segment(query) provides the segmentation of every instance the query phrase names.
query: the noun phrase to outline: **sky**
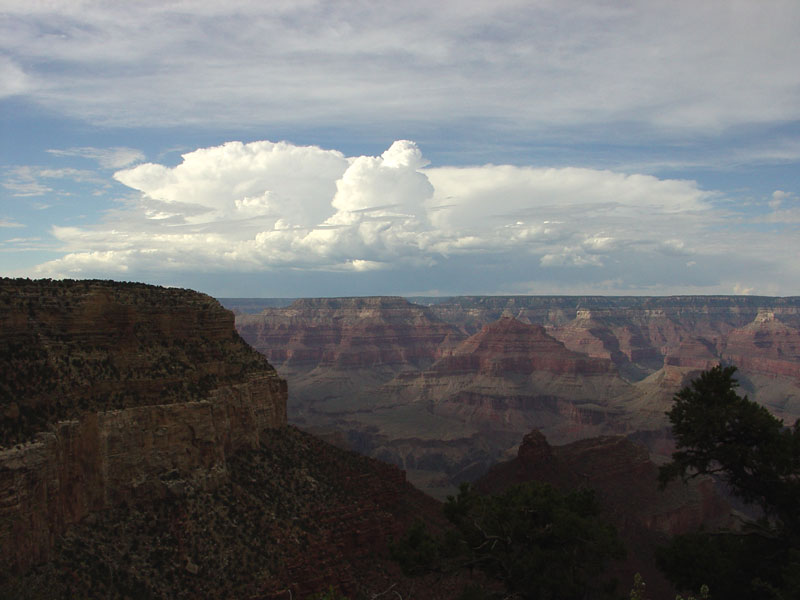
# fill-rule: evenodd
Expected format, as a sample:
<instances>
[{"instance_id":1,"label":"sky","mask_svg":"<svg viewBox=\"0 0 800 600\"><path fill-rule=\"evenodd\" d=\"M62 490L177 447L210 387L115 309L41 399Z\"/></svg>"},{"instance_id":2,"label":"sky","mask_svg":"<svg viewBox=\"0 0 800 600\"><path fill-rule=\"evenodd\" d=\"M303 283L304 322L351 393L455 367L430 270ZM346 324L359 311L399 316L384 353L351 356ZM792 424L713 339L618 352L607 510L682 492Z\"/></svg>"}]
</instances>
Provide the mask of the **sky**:
<instances>
[{"instance_id":1,"label":"sky","mask_svg":"<svg viewBox=\"0 0 800 600\"><path fill-rule=\"evenodd\" d=\"M110 1L0 0L0 276L113 279L192 288L220 297L507 294L633 295L720 294L800 295L800 4L797 0L613 1L564 0L407 2L294 0L166 0Z\"/></svg>"}]
</instances>

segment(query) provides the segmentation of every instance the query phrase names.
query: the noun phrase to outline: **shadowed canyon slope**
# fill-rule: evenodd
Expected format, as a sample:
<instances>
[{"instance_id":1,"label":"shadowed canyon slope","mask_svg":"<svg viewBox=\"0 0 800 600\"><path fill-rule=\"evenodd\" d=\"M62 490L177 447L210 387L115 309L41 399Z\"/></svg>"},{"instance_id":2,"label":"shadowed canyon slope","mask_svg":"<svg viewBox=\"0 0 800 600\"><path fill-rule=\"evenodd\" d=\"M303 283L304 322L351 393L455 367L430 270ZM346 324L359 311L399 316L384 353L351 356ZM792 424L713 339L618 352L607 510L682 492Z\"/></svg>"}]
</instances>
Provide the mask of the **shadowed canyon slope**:
<instances>
[{"instance_id":1,"label":"shadowed canyon slope","mask_svg":"<svg viewBox=\"0 0 800 600\"><path fill-rule=\"evenodd\" d=\"M287 306L266 305L257 315L258 300L222 301L237 312L236 325L245 340L266 355L288 381L292 392L288 410L290 420L311 430L337 432L353 447L405 467L415 482L430 488L477 476L534 427L558 444L602 434L630 434L647 443L656 454L669 452L665 416L673 395L693 374L720 362L737 364L743 391L789 422L800 416L800 299L738 296L636 297L489 297L446 298L342 298L297 300Z\"/></svg>"},{"instance_id":2,"label":"shadowed canyon slope","mask_svg":"<svg viewBox=\"0 0 800 600\"><path fill-rule=\"evenodd\" d=\"M675 591L655 567L654 555L656 547L663 544L669 536L691 532L702 526L709 529L732 526L731 507L718 495L710 478L692 479L687 483L673 482L664 489L659 489L657 467L650 459L646 448L622 436L609 436L586 439L561 446L551 446L539 431L533 431L524 437L515 458L492 467L487 474L475 482L475 488L482 493L494 494L502 492L513 485L530 481L546 482L564 491L589 488L595 491L606 519L615 526L627 549L627 557L614 566L615 576L622 582L632 581L635 573L643 574L650 597L659 598L675 597Z\"/></svg>"},{"instance_id":3,"label":"shadowed canyon slope","mask_svg":"<svg viewBox=\"0 0 800 600\"><path fill-rule=\"evenodd\" d=\"M332 586L347 593L373 595L392 585L411 585L387 559L387 538L398 535L415 516L435 523L441 519L438 503L409 485L401 469L337 448L286 425L287 386L263 356L246 344L234 329L234 316L210 297L191 291L103 281L39 281L0 279L0 555L0 598L266 598L309 595Z\"/></svg>"}]
</instances>

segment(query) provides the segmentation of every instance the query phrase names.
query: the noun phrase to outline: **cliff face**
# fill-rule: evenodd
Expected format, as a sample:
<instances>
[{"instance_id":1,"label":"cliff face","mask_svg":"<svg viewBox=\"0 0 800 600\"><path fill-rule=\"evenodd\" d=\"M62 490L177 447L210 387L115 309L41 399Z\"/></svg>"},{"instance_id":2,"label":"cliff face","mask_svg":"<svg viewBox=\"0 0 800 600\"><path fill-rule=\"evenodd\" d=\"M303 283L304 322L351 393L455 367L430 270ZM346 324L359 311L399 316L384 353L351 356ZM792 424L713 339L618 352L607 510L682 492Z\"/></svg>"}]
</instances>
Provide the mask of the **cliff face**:
<instances>
[{"instance_id":1,"label":"cliff face","mask_svg":"<svg viewBox=\"0 0 800 600\"><path fill-rule=\"evenodd\" d=\"M458 370L458 363L466 357L467 371L490 375L507 373L529 375L535 372L544 372L556 375L588 375L613 373L615 369L610 361L586 356L586 354L570 351L560 342L548 335L543 327L524 323L510 316L505 316L498 320L484 326L481 331L464 341L436 365L432 370L447 371L452 363Z\"/></svg>"},{"instance_id":2,"label":"cliff face","mask_svg":"<svg viewBox=\"0 0 800 600\"><path fill-rule=\"evenodd\" d=\"M432 370L480 373L489 368L512 375L522 367L512 361L523 354L536 357L536 371L554 372L563 367L566 393L576 388L569 381L575 368L618 374L630 383L639 383L663 369L671 372L657 378L662 382L723 362L738 364L741 378L760 375L787 379L787 385L800 390L800 298L772 298L743 296L675 297L500 297L419 298L416 305L397 298L350 298L297 300L289 307L270 307L259 315L238 315L237 327L248 342L271 358L281 372L291 377L300 405L382 385L396 377L404 379ZM535 348L533 339L542 340L542 330L529 329L530 337L499 325L503 322L537 326L564 346L554 351L541 343ZM638 388L649 394L670 397L675 390L656 386L648 390L646 383ZM574 357L565 360L564 348L583 357L582 363ZM764 404L777 404L776 398L763 397ZM521 350L520 343L528 343L529 347Z\"/></svg>"},{"instance_id":3,"label":"cliff face","mask_svg":"<svg viewBox=\"0 0 800 600\"><path fill-rule=\"evenodd\" d=\"M227 480L227 458L242 448L255 448L268 429L286 425L286 385L264 358L247 346L234 330L233 315L208 296L188 291L100 281L61 282L2 279L0 283L0 355L4 360L0 376L0 412L2 419L0 454L0 564L22 569L49 556L54 542L65 529L93 512L123 504L180 495L187 485L210 490Z\"/></svg>"},{"instance_id":4,"label":"cliff face","mask_svg":"<svg viewBox=\"0 0 800 600\"><path fill-rule=\"evenodd\" d=\"M721 354L728 360L746 370L763 374L789 377L800 380L800 330L781 321L774 311L762 310L757 316L754 321L741 328L733 330L725 339Z\"/></svg>"},{"instance_id":5,"label":"cliff face","mask_svg":"<svg viewBox=\"0 0 800 600\"><path fill-rule=\"evenodd\" d=\"M240 315L237 326L245 338L252 341L252 346L263 353L276 365L298 366L323 364L356 367L397 366L410 365L418 367L431 363L451 329L424 309L398 297L368 297L360 298L301 299L284 308L268 308L258 315Z\"/></svg>"},{"instance_id":6,"label":"cliff face","mask_svg":"<svg viewBox=\"0 0 800 600\"><path fill-rule=\"evenodd\" d=\"M490 297L460 297L441 300L418 298L418 302L428 305L434 315L468 333L475 333L486 323L495 321L505 314L525 322L545 326L550 334L563 342L568 348L594 356L611 358L620 368L630 367L632 378L640 378L658 368L666 355L679 355L680 346L688 339L699 340L713 348L712 352L718 359L723 357L728 337L738 329L751 328L754 323L780 323L796 341L800 327L800 297L711 296L634 297L563 296L494 296Z\"/></svg>"},{"instance_id":7,"label":"cliff face","mask_svg":"<svg viewBox=\"0 0 800 600\"><path fill-rule=\"evenodd\" d=\"M237 329L248 343L265 355L281 374L293 381L293 408L327 396L359 393L367 385L371 387L382 384L402 372L414 371L429 366L450 343L449 336L457 335L453 328L432 316L424 307L416 306L401 298L389 297L301 299L284 308L268 308L258 315L239 314L236 320Z\"/></svg>"}]
</instances>

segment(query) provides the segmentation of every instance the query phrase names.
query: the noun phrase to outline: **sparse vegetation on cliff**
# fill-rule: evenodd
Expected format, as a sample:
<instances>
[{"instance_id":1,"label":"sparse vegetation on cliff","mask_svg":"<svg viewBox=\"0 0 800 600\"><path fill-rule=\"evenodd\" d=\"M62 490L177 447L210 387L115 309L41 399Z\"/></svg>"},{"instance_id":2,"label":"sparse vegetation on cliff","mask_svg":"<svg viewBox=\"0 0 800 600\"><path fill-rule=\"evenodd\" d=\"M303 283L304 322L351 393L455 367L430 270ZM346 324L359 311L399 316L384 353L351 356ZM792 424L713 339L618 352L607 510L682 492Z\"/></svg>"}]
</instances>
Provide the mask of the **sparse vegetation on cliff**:
<instances>
[{"instance_id":1,"label":"sparse vegetation on cliff","mask_svg":"<svg viewBox=\"0 0 800 600\"><path fill-rule=\"evenodd\" d=\"M271 369L266 360L240 339L233 326L233 316L211 297L188 290L106 281L71 281L0 279L0 392L0 448L26 442L55 423L76 418L90 412L204 399L209 391L221 385L243 381L249 374Z\"/></svg>"},{"instance_id":2,"label":"sparse vegetation on cliff","mask_svg":"<svg viewBox=\"0 0 800 600\"><path fill-rule=\"evenodd\" d=\"M436 503L409 486L397 468L331 446L292 427L273 430L257 450L243 449L232 456L227 465L230 480L213 490L203 490L187 481L170 481L177 494L162 500L126 504L92 515L68 531L57 544L51 560L18 577L0 569L0 598L39 600L46 598L162 599L227 598L288 598L290 588L296 599L333 588L338 596L369 597L395 583L404 595L410 588L398 569L382 557L389 537L398 535L413 518L421 515L436 520Z\"/></svg>"},{"instance_id":3,"label":"sparse vegetation on cliff","mask_svg":"<svg viewBox=\"0 0 800 600\"><path fill-rule=\"evenodd\" d=\"M499 597L511 596L523 599L556 598L567 600L613 598L615 583L605 578L608 560L624 556L624 550L613 528L599 517L600 508L593 493L586 489L564 494L545 484L531 482L515 486L496 496L475 494L465 483L456 497L450 497L443 509L453 528L440 535L431 535L419 524L393 547L393 555L408 573L443 572L478 569L503 586L500 590L487 587L482 596L491 597L495 591Z\"/></svg>"}]
</instances>

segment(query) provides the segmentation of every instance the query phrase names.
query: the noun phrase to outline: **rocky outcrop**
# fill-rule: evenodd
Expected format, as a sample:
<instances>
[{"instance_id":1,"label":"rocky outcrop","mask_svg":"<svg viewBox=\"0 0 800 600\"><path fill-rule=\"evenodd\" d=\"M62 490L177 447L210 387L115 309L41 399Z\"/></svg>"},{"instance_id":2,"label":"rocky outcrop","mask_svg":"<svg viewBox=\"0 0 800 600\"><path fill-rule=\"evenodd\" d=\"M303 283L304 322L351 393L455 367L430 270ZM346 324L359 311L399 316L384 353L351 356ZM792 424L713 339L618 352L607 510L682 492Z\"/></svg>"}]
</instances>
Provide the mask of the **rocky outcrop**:
<instances>
[{"instance_id":1,"label":"rocky outcrop","mask_svg":"<svg viewBox=\"0 0 800 600\"><path fill-rule=\"evenodd\" d=\"M724 359L739 366L742 370L776 376L790 377L800 381L800 329L788 325L777 318L774 311L762 310L751 323L730 333L725 340L721 353Z\"/></svg>"},{"instance_id":2,"label":"rocky outcrop","mask_svg":"<svg viewBox=\"0 0 800 600\"><path fill-rule=\"evenodd\" d=\"M688 367L699 371L706 370L720 363L720 359L719 354L713 343L705 339L693 337L689 337L682 340L677 348L668 349L664 359L665 366L682 367Z\"/></svg>"},{"instance_id":3,"label":"rocky outcrop","mask_svg":"<svg viewBox=\"0 0 800 600\"><path fill-rule=\"evenodd\" d=\"M731 507L715 492L710 479L693 480L687 488L682 482L674 482L665 490L659 490L657 466L651 461L646 447L623 436L607 436L586 439L561 446L551 446L541 432L535 431L525 435L515 459L495 466L476 483L477 488L488 493L494 493L516 483L527 481L544 481L565 489L587 487L598 491L609 512L629 524L634 523L648 530L674 535L695 530L702 524L710 526L728 523Z\"/></svg>"},{"instance_id":4,"label":"rocky outcrop","mask_svg":"<svg viewBox=\"0 0 800 600\"><path fill-rule=\"evenodd\" d=\"M543 327L524 323L512 317L506 316L483 327L481 331L467 339L434 365L430 371L458 373L465 372L490 376L505 375L529 375L535 372L544 372L556 375L589 375L613 373L615 369L610 360L589 357L585 354L570 351L561 343L546 333Z\"/></svg>"},{"instance_id":5,"label":"rocky outcrop","mask_svg":"<svg viewBox=\"0 0 800 600\"><path fill-rule=\"evenodd\" d=\"M471 335L471 344L480 344L483 327L504 321L544 327L546 334L562 343L566 349L595 361L584 361L581 370L609 363L629 382L638 382L667 366L701 370L721 361L738 365L744 378L750 373L798 379L797 366L800 362L800 298L773 298L742 296L606 297L491 296L442 299L416 298L417 305L398 298L349 298L296 300L291 306L268 308L258 315L239 314L236 325L248 341L270 358L298 389L295 401L301 404L377 387L398 376L404 378L430 370L438 359L442 369L448 363L454 371L486 369L489 360L495 370L518 369L520 365L510 363L521 335L493 336L513 346L486 348L485 357L491 352L506 353L505 362L495 357L476 364L476 352L457 348ZM544 352L540 352L537 367L557 372L556 365L545 365ZM531 331L534 339L541 339L541 332ZM567 393L575 387L566 382Z\"/></svg>"},{"instance_id":6,"label":"rocky outcrop","mask_svg":"<svg viewBox=\"0 0 800 600\"><path fill-rule=\"evenodd\" d=\"M549 333L561 341L569 348L592 356L609 357L619 366L631 363L645 370L639 377L651 373L667 354L677 355L680 344L693 337L716 348L716 357L721 358L726 338L733 331L763 319L766 314L796 331L800 326L800 297L713 296L630 297L575 296L493 296L489 297L460 297L444 299L416 298L417 302L428 305L434 315L469 333L474 333L487 323L495 321L505 314L526 322L545 326Z\"/></svg>"},{"instance_id":7,"label":"rocky outcrop","mask_svg":"<svg viewBox=\"0 0 800 600\"><path fill-rule=\"evenodd\" d=\"M0 564L21 569L48 557L54 543L66 528L96 511L126 504L181 495L186 486L210 490L227 480L227 458L242 448L256 448L267 430L286 425L286 385L264 358L247 346L233 329L233 315L208 296L189 291L101 281L61 282L0 280L0 306L4 307L0 332L0 355L4 358L0 378L3 446L0 450Z\"/></svg>"},{"instance_id":8,"label":"rocky outcrop","mask_svg":"<svg viewBox=\"0 0 800 600\"><path fill-rule=\"evenodd\" d=\"M596 430L617 410L609 400L626 393L628 386L619 376L611 360L591 357L570 350L545 332L544 327L524 323L511 317L503 317L467 339L417 377L401 377L380 390L401 398L430 402L433 413L473 423L478 428L524 431L537 423L549 428L549 432L562 440L586 436L578 430Z\"/></svg>"},{"instance_id":9,"label":"rocky outcrop","mask_svg":"<svg viewBox=\"0 0 800 600\"><path fill-rule=\"evenodd\" d=\"M432 363L440 351L442 344L453 332L451 328L431 315L427 309L414 305L399 297L367 297L361 298L301 299L284 308L266 309L258 315L240 315L236 325L245 340L262 353L276 366L299 367L303 366L336 365L347 367L421 367Z\"/></svg>"},{"instance_id":10,"label":"rocky outcrop","mask_svg":"<svg viewBox=\"0 0 800 600\"><path fill-rule=\"evenodd\" d=\"M474 368L463 358L468 352L454 350L470 336L480 334L469 343L479 343L481 330L488 325L505 321L544 327L547 334L578 355L612 363L626 380L637 382L667 366L701 369L721 361L737 363L744 376L749 372L796 378L800 343L800 297L778 298L739 296L604 297L493 296L440 299L416 298L417 305L398 298L349 298L296 300L291 306L268 308L258 315L239 314L236 324L247 340L288 373L301 387L300 397L324 386L326 372L339 381L352 373L349 388L380 385L392 377L430 369L436 360L459 355L464 369ZM356 371L365 366L382 374L380 381L364 379L358 387ZM518 343L518 336L497 337L512 344ZM506 365L494 359L495 369ZM512 347L499 352L515 352Z\"/></svg>"}]
</instances>

